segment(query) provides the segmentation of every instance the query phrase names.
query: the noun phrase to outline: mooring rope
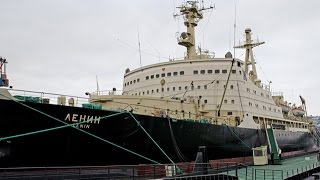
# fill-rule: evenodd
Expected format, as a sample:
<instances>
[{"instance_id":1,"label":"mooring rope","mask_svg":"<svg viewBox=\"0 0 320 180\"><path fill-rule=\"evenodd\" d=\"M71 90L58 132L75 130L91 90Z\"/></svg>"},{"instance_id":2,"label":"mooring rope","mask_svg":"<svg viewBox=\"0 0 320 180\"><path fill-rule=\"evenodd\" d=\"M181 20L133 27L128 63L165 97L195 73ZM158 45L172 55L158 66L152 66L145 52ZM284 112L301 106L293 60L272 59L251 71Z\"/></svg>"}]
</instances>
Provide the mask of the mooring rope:
<instances>
[{"instance_id":1,"label":"mooring rope","mask_svg":"<svg viewBox=\"0 0 320 180\"><path fill-rule=\"evenodd\" d=\"M78 128L77 128L71 124L71 125L61 120L43 112L39 110L25 104L21 102L6 96L2 94L0 94L0 95L17 103L23 106L39 113L57 121L69 126L70 127L75 128L75 129L93 137L107 143L112 145L123 150L133 154L149 161L153 162L153 163L162 165L162 164L149 158L139 154L135 152L118 145L107 140L91 133ZM22 136L16 135L17 136L21 137ZM30 133L32 133L31 131Z\"/></svg>"},{"instance_id":2,"label":"mooring rope","mask_svg":"<svg viewBox=\"0 0 320 180\"><path fill-rule=\"evenodd\" d=\"M141 128L147 135L152 141L160 150L168 159L174 166L176 165L171 159L163 150L151 136L144 128L141 124L140 126L140 122L135 118L131 112L129 112L130 115Z\"/></svg>"}]
</instances>

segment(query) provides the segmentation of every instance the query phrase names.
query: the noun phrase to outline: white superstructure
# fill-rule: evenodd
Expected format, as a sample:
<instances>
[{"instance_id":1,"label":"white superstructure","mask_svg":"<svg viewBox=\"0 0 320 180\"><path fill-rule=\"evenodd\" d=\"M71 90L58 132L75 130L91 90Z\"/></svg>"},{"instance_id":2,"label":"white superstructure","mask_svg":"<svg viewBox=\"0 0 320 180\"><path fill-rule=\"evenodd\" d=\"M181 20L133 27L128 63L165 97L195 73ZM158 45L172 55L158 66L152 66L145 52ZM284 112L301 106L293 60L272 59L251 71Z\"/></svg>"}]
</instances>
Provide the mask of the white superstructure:
<instances>
[{"instance_id":1,"label":"white superstructure","mask_svg":"<svg viewBox=\"0 0 320 180\"><path fill-rule=\"evenodd\" d=\"M292 114L291 109L283 99L282 94L273 95L270 90L270 85L262 84L257 75L252 49L264 43L251 41L251 29L245 29L246 40L243 44L236 47L245 49L245 62L239 59L233 58L230 52L226 53L225 58L217 58L210 56L208 52L196 52L195 47L195 27L202 18L202 12L208 8L199 9L195 2L188 1L186 4L180 7L180 11L185 20L184 24L187 28L187 32L183 32L178 39L178 44L187 47L186 57L181 60L171 60L166 62L145 66L131 71L127 68L124 77L123 86L123 90L120 94L115 89L112 91L98 91L90 94L91 102L102 104L104 109L119 110L126 110L137 114L141 114L153 116L168 116L180 120L190 119L202 121L215 124L225 124L231 126L235 126L251 128L264 128L272 123L277 124L282 124L293 130L307 130L308 122L301 116L296 116Z\"/></svg>"}]
</instances>

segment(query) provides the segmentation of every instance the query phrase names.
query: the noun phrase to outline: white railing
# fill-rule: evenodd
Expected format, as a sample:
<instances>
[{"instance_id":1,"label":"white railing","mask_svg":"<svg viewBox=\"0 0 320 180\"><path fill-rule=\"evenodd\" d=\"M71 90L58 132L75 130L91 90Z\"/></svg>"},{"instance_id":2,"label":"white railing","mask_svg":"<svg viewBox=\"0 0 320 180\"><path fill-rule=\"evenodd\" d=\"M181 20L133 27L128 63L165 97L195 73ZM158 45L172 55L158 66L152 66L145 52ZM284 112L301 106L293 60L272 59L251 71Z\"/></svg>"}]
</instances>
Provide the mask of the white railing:
<instances>
[{"instance_id":1,"label":"white railing","mask_svg":"<svg viewBox=\"0 0 320 180\"><path fill-rule=\"evenodd\" d=\"M271 91L270 87L270 83L269 85L262 83L260 83L261 88L268 91Z\"/></svg>"},{"instance_id":2,"label":"white railing","mask_svg":"<svg viewBox=\"0 0 320 180\"><path fill-rule=\"evenodd\" d=\"M283 92L272 92L272 96L283 96Z\"/></svg>"},{"instance_id":3,"label":"white railing","mask_svg":"<svg viewBox=\"0 0 320 180\"><path fill-rule=\"evenodd\" d=\"M125 95L125 93L121 90L103 90L101 91L96 91L89 94L93 95Z\"/></svg>"},{"instance_id":4,"label":"white railing","mask_svg":"<svg viewBox=\"0 0 320 180\"><path fill-rule=\"evenodd\" d=\"M88 99L90 98L88 97L81 97L69 95L50 93L42 92L30 91L13 89L9 89L10 94L17 99L20 100L47 104L51 104L64 105L69 106L82 107L82 103L83 104L89 103Z\"/></svg>"}]
</instances>

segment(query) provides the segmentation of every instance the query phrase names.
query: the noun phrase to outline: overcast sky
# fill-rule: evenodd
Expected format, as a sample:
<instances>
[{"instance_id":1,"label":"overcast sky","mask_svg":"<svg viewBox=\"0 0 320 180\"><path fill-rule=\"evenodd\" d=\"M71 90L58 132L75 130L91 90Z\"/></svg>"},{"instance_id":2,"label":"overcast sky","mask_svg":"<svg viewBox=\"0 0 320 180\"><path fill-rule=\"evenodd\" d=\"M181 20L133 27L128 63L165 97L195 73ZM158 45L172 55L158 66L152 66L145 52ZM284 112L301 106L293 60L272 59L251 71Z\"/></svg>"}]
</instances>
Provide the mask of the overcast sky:
<instances>
[{"instance_id":1,"label":"overcast sky","mask_svg":"<svg viewBox=\"0 0 320 180\"><path fill-rule=\"evenodd\" d=\"M24 89L83 96L85 92L96 91L96 76L98 76L100 89L110 90L113 86L122 89L123 74L126 68L134 69L140 67L137 35L139 30L142 54L142 65L163 62L170 58L182 57L184 53L184 48L177 45L176 34L185 30L182 19L174 19L173 14L179 11L173 7L179 5L184 1L176 0L130 0L124 1L92 0L0 0L0 56L6 57L9 62L7 70L11 85L16 89ZM303 96L306 100L309 115L320 115L319 103L320 99L319 58L320 48L319 44L320 20L320 0L301 1L297 0L255 0L222 0L218 1L205 1L205 6L215 5L215 10L207 12L197 28L197 44L216 53L216 57L223 57L226 52L230 50L233 43L233 30L235 2L237 7L236 20L236 44L244 39L244 28L251 27L254 37L267 43L254 49L259 77L265 82L272 81L272 91L282 91L289 102L300 104L299 94ZM244 59L243 50L236 50L236 58Z\"/></svg>"}]
</instances>

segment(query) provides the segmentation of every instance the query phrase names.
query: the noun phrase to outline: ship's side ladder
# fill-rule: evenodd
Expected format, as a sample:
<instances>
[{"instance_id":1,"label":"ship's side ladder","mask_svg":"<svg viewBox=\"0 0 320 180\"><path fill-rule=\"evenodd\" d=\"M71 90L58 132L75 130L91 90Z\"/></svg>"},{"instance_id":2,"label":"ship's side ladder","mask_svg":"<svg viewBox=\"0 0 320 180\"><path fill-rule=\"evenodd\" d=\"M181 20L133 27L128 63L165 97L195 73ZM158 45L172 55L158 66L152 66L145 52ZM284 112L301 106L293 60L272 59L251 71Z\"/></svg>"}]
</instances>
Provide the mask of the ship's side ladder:
<instances>
[{"instance_id":1,"label":"ship's side ladder","mask_svg":"<svg viewBox=\"0 0 320 180\"><path fill-rule=\"evenodd\" d=\"M266 133L268 141L269 148L271 157L271 160L272 164L281 164L280 152L279 152L280 150L277 143L272 126L272 124L270 127L266 127Z\"/></svg>"}]
</instances>

